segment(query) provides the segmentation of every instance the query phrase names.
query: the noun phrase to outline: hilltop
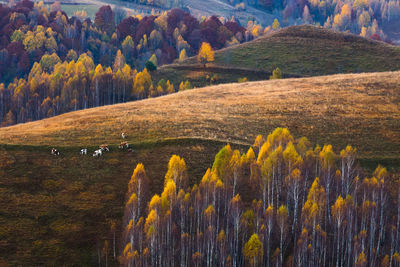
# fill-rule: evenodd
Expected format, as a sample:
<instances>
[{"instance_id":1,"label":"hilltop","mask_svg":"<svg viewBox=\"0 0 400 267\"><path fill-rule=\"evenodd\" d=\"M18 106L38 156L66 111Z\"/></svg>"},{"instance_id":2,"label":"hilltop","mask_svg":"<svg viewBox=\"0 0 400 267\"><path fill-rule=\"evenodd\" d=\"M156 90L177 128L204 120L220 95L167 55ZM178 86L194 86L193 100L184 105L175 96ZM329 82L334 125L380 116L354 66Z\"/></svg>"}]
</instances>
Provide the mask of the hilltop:
<instances>
[{"instance_id":1,"label":"hilltop","mask_svg":"<svg viewBox=\"0 0 400 267\"><path fill-rule=\"evenodd\" d=\"M308 25L288 27L266 35L249 42L216 51L215 60L205 71L197 62L195 57L173 64L160 67L156 77L169 79L177 83L188 78L195 86L203 86L206 82L205 76L215 74L219 76L219 82L235 82L239 78L246 76L249 80L265 80L276 67L280 68L286 77L302 77L346 73L376 72L400 70L400 47L369 39L356 35Z\"/></svg>"}]
</instances>

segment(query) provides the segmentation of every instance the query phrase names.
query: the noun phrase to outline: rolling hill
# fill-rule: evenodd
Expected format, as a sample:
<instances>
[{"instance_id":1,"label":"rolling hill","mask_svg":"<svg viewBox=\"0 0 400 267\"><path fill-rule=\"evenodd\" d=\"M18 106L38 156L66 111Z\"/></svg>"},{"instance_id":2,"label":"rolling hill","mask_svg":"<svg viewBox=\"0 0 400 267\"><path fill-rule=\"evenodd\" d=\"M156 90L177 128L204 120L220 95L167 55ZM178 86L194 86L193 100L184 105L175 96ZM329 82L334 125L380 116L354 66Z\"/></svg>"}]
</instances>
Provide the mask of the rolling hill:
<instances>
[{"instance_id":1,"label":"rolling hill","mask_svg":"<svg viewBox=\"0 0 400 267\"><path fill-rule=\"evenodd\" d=\"M265 80L277 66L288 77L302 77L344 73L376 72L400 70L400 47L391 45L354 35L308 25L288 27L246 43L215 51L215 61L205 70L197 64L195 56L184 61L159 68L156 74L157 79L163 78L172 80L175 84L183 80L189 79L195 86L203 86L207 83L205 76L216 74L219 78L218 82L236 82L238 78L246 77L250 80Z\"/></svg>"},{"instance_id":2,"label":"rolling hill","mask_svg":"<svg viewBox=\"0 0 400 267\"><path fill-rule=\"evenodd\" d=\"M339 146L350 144L358 147L361 155L373 157L400 157L399 125L400 79L399 72L338 75L320 77L221 85L186 91L162 97L78 111L43 120L0 129L0 140L6 144L12 144L42 146L95 146L101 143L118 144L121 132L128 133L130 142L137 144L168 139L203 139L249 145L257 134L265 133L278 126L288 127L296 136L309 136L314 143L323 144L329 142Z\"/></svg>"},{"instance_id":3,"label":"rolling hill","mask_svg":"<svg viewBox=\"0 0 400 267\"><path fill-rule=\"evenodd\" d=\"M53 266L63 264L86 266L96 264L106 238L111 238L110 223L115 220L119 229L128 182L136 163L143 162L150 180L151 193L159 193L162 189L164 176L170 156L177 153L184 158L188 166L191 185L199 181L207 168L212 165L213 156L224 144L229 143L243 152L249 147L257 134L266 134L278 126L288 127L295 137L307 136L313 144L332 143L336 152L348 144L357 147L361 164L370 172L379 162L393 171L399 171L400 161L400 71L379 73L339 75L222 85L190 90L162 97L116 105L78 111L43 120L0 129L0 263L7 262L12 265L30 265ZM99 158L78 155L80 148L87 147L91 153L101 143L108 143L112 151ZM120 151L117 147L121 140L121 132L127 133L129 142L133 144L134 152ZM61 154L58 158L49 154L52 146L58 147ZM117 239L117 251L122 247ZM117 237L122 236L117 229Z\"/></svg>"}]
</instances>

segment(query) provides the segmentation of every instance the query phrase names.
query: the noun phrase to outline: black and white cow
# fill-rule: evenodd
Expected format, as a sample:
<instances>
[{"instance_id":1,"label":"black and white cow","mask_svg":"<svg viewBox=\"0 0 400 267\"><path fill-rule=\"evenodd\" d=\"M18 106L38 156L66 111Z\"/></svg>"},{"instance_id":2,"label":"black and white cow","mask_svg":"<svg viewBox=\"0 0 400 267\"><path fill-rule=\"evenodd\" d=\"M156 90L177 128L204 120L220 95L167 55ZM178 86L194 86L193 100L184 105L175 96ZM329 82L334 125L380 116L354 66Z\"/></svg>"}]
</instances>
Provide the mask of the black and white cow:
<instances>
[{"instance_id":1,"label":"black and white cow","mask_svg":"<svg viewBox=\"0 0 400 267\"><path fill-rule=\"evenodd\" d=\"M88 149L84 148L80 150L80 154L83 155L87 155L87 150Z\"/></svg>"},{"instance_id":2,"label":"black and white cow","mask_svg":"<svg viewBox=\"0 0 400 267\"><path fill-rule=\"evenodd\" d=\"M60 155L60 153L56 148L52 148L51 153L52 155L56 155L56 156Z\"/></svg>"},{"instance_id":3,"label":"black and white cow","mask_svg":"<svg viewBox=\"0 0 400 267\"><path fill-rule=\"evenodd\" d=\"M103 150L99 149L95 151L94 150L93 157L97 157L102 156L102 151Z\"/></svg>"}]
</instances>

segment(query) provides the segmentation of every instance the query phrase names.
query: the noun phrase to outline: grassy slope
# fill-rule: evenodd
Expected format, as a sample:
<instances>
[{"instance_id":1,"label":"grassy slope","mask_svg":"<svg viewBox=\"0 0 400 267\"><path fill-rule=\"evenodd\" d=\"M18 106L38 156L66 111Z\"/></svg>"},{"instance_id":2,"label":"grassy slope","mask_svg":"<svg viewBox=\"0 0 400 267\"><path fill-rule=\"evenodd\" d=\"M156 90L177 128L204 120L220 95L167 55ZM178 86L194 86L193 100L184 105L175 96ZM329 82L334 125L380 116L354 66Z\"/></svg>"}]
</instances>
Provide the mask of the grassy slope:
<instances>
[{"instance_id":1,"label":"grassy slope","mask_svg":"<svg viewBox=\"0 0 400 267\"><path fill-rule=\"evenodd\" d=\"M49 152L51 148L38 146L0 146L0 266L4 266L4 261L14 266L97 266L97 247L102 248L104 240L108 238L111 246L112 235L110 231L110 221L115 219L118 223L116 236L117 256L120 250L120 226L128 181L137 163L144 162L150 181L151 192L161 192L163 184L163 175L166 171L169 158L178 153L185 158L188 166L191 183L197 182L212 163L211 153L216 154L221 145L217 142L201 142L189 140L182 140L178 142L164 142L137 146L134 153L121 152L115 147L111 147L111 152L94 160L91 155L79 156L79 147L62 147L60 157L53 157ZM118 266L117 262L112 260L112 250L110 250L108 266ZM106 265L103 257L101 265Z\"/></svg>"},{"instance_id":2,"label":"grassy slope","mask_svg":"<svg viewBox=\"0 0 400 267\"><path fill-rule=\"evenodd\" d=\"M151 181L151 193L160 193L169 157L174 153L184 157L188 165L191 183L197 182L212 163L214 155L227 142L236 143L243 152L258 133L267 133L279 126L289 127L295 136L308 136L313 143L331 143L338 149L348 144L355 145L358 149L364 166L374 168L378 162L397 169L400 165L400 72L342 75L238 84L230 84L187 91L163 97L69 113L54 118L0 129L0 195L0 257L13 264L55 266L65 262L81 266L97 264L96 244L108 236L108 220L120 219L127 183L136 163L143 162ZM88 147L91 152L100 143L110 143L112 151L101 158L94 159L89 155L83 157L77 154L81 147ZM128 133L130 142L135 144L135 153L129 154L116 149L122 131ZM58 147L62 154L59 158L48 155L52 146Z\"/></svg>"},{"instance_id":3,"label":"grassy slope","mask_svg":"<svg viewBox=\"0 0 400 267\"><path fill-rule=\"evenodd\" d=\"M399 72L382 73L338 75L296 79L289 79L238 84L228 84L191 90L157 98L67 113L56 117L0 129L0 139L3 143L14 144L73 146L97 145L101 143L117 144L120 140L120 132L127 132L131 143L153 142L167 138L195 138L217 140L245 144L250 144L258 133L266 133L278 126L287 126L297 135L307 136L314 142L322 144L328 142L341 146L349 143L358 147L362 156L373 157L400 157L399 127L400 77Z\"/></svg>"},{"instance_id":4,"label":"grassy slope","mask_svg":"<svg viewBox=\"0 0 400 267\"><path fill-rule=\"evenodd\" d=\"M69 17L72 17L75 13L77 11L82 11L82 10L86 11L87 14L90 19L91 17L92 21L95 17L95 15L101 6L102 5L88 4L71 5L69 4L61 4L61 10L65 11Z\"/></svg>"},{"instance_id":5,"label":"grassy slope","mask_svg":"<svg viewBox=\"0 0 400 267\"><path fill-rule=\"evenodd\" d=\"M216 51L214 63L209 65L213 68L205 71L196 64L196 58L190 58L180 63L161 67L156 75L158 79L164 77L176 82L189 79L197 86L206 85L205 76L211 73L216 73L221 78L220 82L235 82L240 77L246 76L251 80L264 80L268 78L272 70L278 67L288 76L313 76L343 73L375 72L400 70L400 47L393 46L363 38L358 36L305 25L289 27L247 43ZM257 72L249 72L250 69Z\"/></svg>"}]
</instances>

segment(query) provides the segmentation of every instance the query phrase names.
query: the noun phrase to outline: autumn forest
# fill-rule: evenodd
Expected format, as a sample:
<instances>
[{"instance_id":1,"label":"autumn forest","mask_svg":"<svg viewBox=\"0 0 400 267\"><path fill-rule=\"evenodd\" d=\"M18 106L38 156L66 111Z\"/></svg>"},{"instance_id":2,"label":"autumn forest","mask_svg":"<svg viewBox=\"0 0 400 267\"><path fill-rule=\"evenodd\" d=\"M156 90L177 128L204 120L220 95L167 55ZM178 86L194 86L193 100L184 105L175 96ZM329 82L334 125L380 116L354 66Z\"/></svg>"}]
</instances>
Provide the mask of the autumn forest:
<instances>
[{"instance_id":1,"label":"autumn forest","mask_svg":"<svg viewBox=\"0 0 400 267\"><path fill-rule=\"evenodd\" d=\"M400 267L400 46L400 0L72 0L58 1L10 0L0 2L0 266L97 266L156 267L160 266L227 267L312 267L319 266L354 267Z\"/></svg>"},{"instance_id":2,"label":"autumn forest","mask_svg":"<svg viewBox=\"0 0 400 267\"><path fill-rule=\"evenodd\" d=\"M138 163L129 182L124 217L125 228L123 237L126 245L121 256L121 262L125 266L356 266L396 266L400 265L399 244L399 225L400 221L399 188L385 168L379 165L371 176L367 176L357 163L357 149L349 146L336 153L331 145L312 147L306 136L295 140L287 128L277 128L267 136L257 135L254 145L243 154L227 145L219 151L211 169L207 170L199 184L189 185L185 160L174 154L170 159L162 193L151 196L148 190L148 180L144 166Z\"/></svg>"},{"instance_id":3,"label":"autumn forest","mask_svg":"<svg viewBox=\"0 0 400 267\"><path fill-rule=\"evenodd\" d=\"M54 4L50 10L45 7L42 2L36 3L25 0L10 8L0 4L0 15L2 19L0 25L0 125L6 126L53 116L70 111L152 97L192 88L191 82L184 80L175 85L162 78L154 82L150 74L160 65L170 63L177 59L183 60L189 56L197 55L203 43L207 43L213 49L219 49L226 46L228 42L238 43L253 40L253 35L234 21L227 21L223 24L217 17L213 16L201 22L187 12L179 9L174 9L159 16L117 18L110 6L104 6L99 9L93 22L88 18L83 20L75 16L70 18Z\"/></svg>"}]
</instances>

